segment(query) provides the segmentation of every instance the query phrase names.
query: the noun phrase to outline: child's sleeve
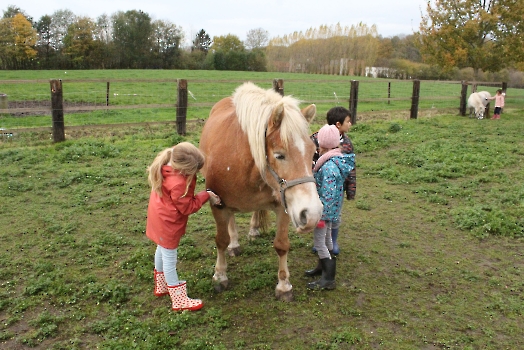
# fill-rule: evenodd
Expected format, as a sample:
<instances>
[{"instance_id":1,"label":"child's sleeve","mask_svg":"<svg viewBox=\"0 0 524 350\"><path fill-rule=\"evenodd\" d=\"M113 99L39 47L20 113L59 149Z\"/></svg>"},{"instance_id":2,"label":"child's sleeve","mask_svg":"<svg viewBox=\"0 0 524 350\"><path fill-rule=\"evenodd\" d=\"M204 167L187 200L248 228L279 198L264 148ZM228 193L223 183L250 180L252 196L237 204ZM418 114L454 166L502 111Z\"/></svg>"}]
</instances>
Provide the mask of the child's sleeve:
<instances>
[{"instance_id":1,"label":"child's sleeve","mask_svg":"<svg viewBox=\"0 0 524 350\"><path fill-rule=\"evenodd\" d=\"M186 196L182 197L184 193L180 191L180 187L176 187L171 190L170 196L176 208L180 213L184 215L188 215L192 214L196 212L208 201L210 196L208 192L204 190L200 192L195 195L186 194Z\"/></svg>"},{"instance_id":2,"label":"child's sleeve","mask_svg":"<svg viewBox=\"0 0 524 350\"><path fill-rule=\"evenodd\" d=\"M347 200L353 200L355 199L356 191L356 170L357 169L353 168L344 182L344 192L345 190Z\"/></svg>"},{"instance_id":3,"label":"child's sleeve","mask_svg":"<svg viewBox=\"0 0 524 350\"><path fill-rule=\"evenodd\" d=\"M357 165L353 164L353 168L344 182L344 192L345 190L347 200L354 200L356 193L356 183L357 185L356 177L357 179L356 172L356 166ZM349 154L354 153L353 145L350 139L346 135L346 139L343 145L343 150L342 148L343 153Z\"/></svg>"}]
</instances>

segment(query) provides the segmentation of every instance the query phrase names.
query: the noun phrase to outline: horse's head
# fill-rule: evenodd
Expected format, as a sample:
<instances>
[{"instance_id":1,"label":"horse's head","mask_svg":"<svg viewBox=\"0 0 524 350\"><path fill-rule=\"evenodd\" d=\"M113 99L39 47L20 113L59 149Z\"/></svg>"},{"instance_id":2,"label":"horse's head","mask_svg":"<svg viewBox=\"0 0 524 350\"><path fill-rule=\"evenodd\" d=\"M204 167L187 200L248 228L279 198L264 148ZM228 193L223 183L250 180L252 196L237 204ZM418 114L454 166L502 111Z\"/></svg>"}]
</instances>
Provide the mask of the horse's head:
<instances>
[{"instance_id":1,"label":"horse's head","mask_svg":"<svg viewBox=\"0 0 524 350\"><path fill-rule=\"evenodd\" d=\"M315 115L316 111L316 105L310 105L301 111L282 102L275 107L268 121L265 142L267 162L266 179L273 189L278 189L280 193L274 192L285 208L298 232L304 232L311 231L321 218L323 208L317 192L312 172L312 161L315 150L315 146L308 135L308 125Z\"/></svg>"}]
</instances>

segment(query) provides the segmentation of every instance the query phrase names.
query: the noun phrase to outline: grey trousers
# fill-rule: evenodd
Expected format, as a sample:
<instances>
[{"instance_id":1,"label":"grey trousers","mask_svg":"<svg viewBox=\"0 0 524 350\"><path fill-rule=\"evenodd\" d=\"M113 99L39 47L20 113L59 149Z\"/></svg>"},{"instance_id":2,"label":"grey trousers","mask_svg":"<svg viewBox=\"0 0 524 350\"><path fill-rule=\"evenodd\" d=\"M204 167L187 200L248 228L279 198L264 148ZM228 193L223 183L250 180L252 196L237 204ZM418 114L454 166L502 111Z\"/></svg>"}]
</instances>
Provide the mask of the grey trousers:
<instances>
[{"instance_id":1,"label":"grey trousers","mask_svg":"<svg viewBox=\"0 0 524 350\"><path fill-rule=\"evenodd\" d=\"M325 227L321 228L316 227L314 230L314 246L320 259L329 258L331 257L329 251L333 249L333 244L331 235L331 231L332 221L325 221Z\"/></svg>"}]
</instances>

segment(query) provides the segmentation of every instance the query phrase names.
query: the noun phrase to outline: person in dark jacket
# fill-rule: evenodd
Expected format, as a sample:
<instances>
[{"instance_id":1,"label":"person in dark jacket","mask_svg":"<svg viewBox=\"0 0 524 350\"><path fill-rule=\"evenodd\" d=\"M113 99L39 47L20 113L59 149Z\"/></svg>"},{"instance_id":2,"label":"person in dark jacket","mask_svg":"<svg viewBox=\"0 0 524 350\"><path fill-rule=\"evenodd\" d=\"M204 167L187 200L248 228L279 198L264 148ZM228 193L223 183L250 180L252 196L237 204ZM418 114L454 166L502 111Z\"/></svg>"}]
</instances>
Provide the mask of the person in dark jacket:
<instances>
[{"instance_id":1,"label":"person in dark jacket","mask_svg":"<svg viewBox=\"0 0 524 350\"><path fill-rule=\"evenodd\" d=\"M352 142L347 134L351 127L351 118L349 110L341 106L337 106L330 109L327 113L326 121L328 125L335 125L340 133L340 146L342 153L349 154L354 154L354 150ZM347 200L354 200L356 193L356 168L353 169L344 181L344 189ZM339 227L342 220L340 219L337 223L333 225L331 233L333 244L333 254L338 255L340 251L337 240L338 240ZM311 135L311 138L317 147L317 152L315 153L313 161L316 162L319 156L318 132ZM314 247L312 252L315 252Z\"/></svg>"}]
</instances>

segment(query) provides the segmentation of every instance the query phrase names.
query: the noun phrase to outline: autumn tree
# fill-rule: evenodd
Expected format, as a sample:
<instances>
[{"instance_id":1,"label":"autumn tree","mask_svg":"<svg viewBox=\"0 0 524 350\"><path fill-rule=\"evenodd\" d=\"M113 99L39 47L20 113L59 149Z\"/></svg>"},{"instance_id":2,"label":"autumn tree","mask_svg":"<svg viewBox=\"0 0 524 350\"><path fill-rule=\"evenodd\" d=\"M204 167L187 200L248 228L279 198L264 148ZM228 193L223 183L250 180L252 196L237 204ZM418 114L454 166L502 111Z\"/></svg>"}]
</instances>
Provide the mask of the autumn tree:
<instances>
[{"instance_id":1,"label":"autumn tree","mask_svg":"<svg viewBox=\"0 0 524 350\"><path fill-rule=\"evenodd\" d=\"M420 30L417 34L420 39L420 49L424 60L430 64L435 64L446 70L450 70L455 67L461 68L472 67L477 75L479 69L486 71L497 71L515 62L524 61L524 2L515 0L442 0L432 3L428 1L427 10L427 15L423 16L420 26Z\"/></svg>"},{"instance_id":2,"label":"autumn tree","mask_svg":"<svg viewBox=\"0 0 524 350\"><path fill-rule=\"evenodd\" d=\"M379 44L378 33L375 25L369 26L362 23L350 26L342 26L338 23L330 26L322 25L317 28L311 28L304 32L297 32L281 37L272 38L267 46L266 51L270 68L280 71L286 70L296 72L325 73L329 74L352 75L362 74L366 65L372 65L376 60Z\"/></svg>"},{"instance_id":3,"label":"autumn tree","mask_svg":"<svg viewBox=\"0 0 524 350\"><path fill-rule=\"evenodd\" d=\"M244 45L237 35L229 34L225 36L215 36L213 39L213 43L211 48L216 51L222 51L226 52L231 51L245 51Z\"/></svg>"},{"instance_id":4,"label":"autumn tree","mask_svg":"<svg viewBox=\"0 0 524 350\"><path fill-rule=\"evenodd\" d=\"M1 64L4 69L23 69L31 66L31 60L35 58L38 52L34 49L37 39L37 31L33 29L31 24L22 13L16 13L14 17L2 18L0 21L0 58Z\"/></svg>"},{"instance_id":5,"label":"autumn tree","mask_svg":"<svg viewBox=\"0 0 524 350\"><path fill-rule=\"evenodd\" d=\"M80 17L68 27L68 31L64 39L64 54L69 55L73 64L73 68L86 69L96 66L95 62L96 60L96 52L99 42L95 40L96 24L89 17Z\"/></svg>"}]
</instances>

